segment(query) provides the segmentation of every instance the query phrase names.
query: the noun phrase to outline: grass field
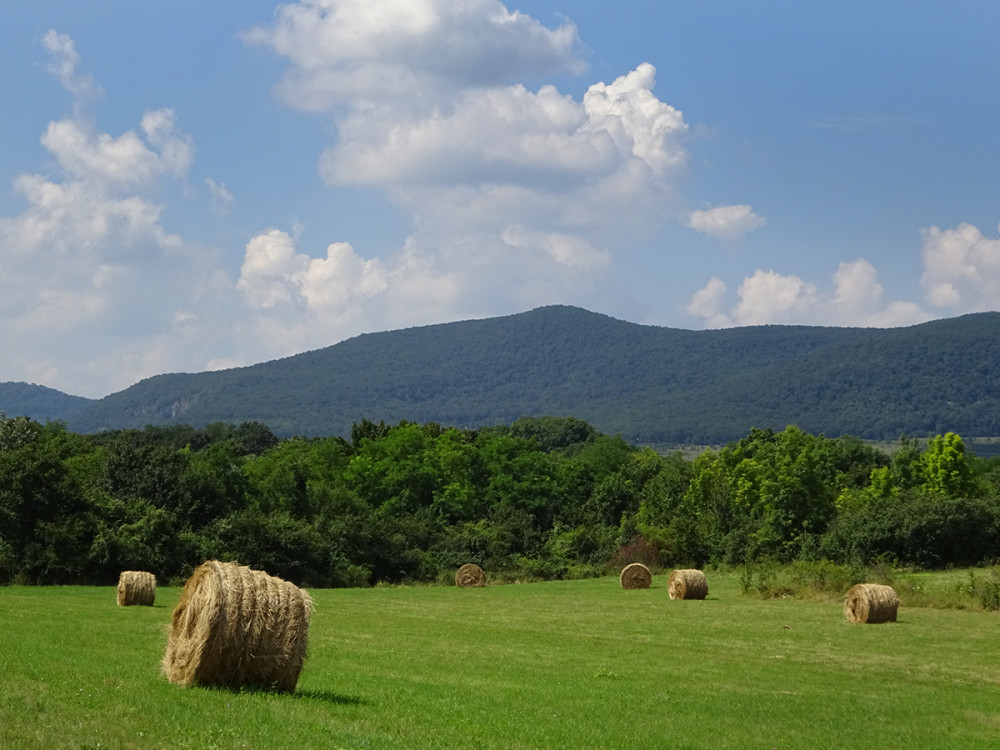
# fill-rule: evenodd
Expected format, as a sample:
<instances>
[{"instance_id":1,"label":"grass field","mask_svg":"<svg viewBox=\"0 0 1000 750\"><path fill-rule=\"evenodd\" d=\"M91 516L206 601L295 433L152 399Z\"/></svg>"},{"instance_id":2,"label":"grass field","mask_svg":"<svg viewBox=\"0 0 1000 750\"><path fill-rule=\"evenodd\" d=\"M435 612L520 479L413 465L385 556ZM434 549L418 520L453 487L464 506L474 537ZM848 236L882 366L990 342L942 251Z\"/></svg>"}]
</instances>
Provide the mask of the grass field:
<instances>
[{"instance_id":1,"label":"grass field","mask_svg":"<svg viewBox=\"0 0 1000 750\"><path fill-rule=\"evenodd\" d=\"M997 613L901 608L897 624L849 625L840 604L742 597L736 574L714 574L706 601L670 601L665 576L657 576L649 590L624 591L615 578L460 589L447 587L410 587L313 591L316 607L310 631L310 652L295 694L240 693L173 686L159 672L169 619L180 589L159 588L154 607L117 607L115 588L0 588L0 748L498 748L1000 748L1000 618Z\"/></svg>"}]
</instances>

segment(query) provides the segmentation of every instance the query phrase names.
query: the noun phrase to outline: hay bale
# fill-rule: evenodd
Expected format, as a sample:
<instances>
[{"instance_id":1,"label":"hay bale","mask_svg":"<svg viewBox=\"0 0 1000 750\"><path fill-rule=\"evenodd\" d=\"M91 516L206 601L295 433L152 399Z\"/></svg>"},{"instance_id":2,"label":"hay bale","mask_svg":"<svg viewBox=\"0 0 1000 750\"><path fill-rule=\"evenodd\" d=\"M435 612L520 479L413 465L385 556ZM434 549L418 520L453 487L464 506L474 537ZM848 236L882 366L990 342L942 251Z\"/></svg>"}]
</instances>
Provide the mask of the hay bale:
<instances>
[{"instance_id":1,"label":"hay bale","mask_svg":"<svg viewBox=\"0 0 1000 750\"><path fill-rule=\"evenodd\" d=\"M898 596L892 587L879 584L857 584L849 590L845 603L844 613L848 621L855 623L865 623L872 624L896 621L899 602Z\"/></svg>"},{"instance_id":2,"label":"hay bale","mask_svg":"<svg viewBox=\"0 0 1000 750\"><path fill-rule=\"evenodd\" d=\"M652 579L652 574L646 566L638 562L634 562L624 567L620 574L620 582L623 589L644 589L650 587Z\"/></svg>"},{"instance_id":3,"label":"hay bale","mask_svg":"<svg viewBox=\"0 0 1000 750\"><path fill-rule=\"evenodd\" d=\"M705 575L701 570L693 569L676 569L670 575L668 581L668 591L670 599L705 599L708 593L708 585Z\"/></svg>"},{"instance_id":4,"label":"hay bale","mask_svg":"<svg viewBox=\"0 0 1000 750\"><path fill-rule=\"evenodd\" d=\"M120 573L117 591L117 605L122 606L140 605L145 606L153 606L155 599L156 580L154 574L142 571L124 571Z\"/></svg>"},{"instance_id":5,"label":"hay bale","mask_svg":"<svg viewBox=\"0 0 1000 750\"><path fill-rule=\"evenodd\" d=\"M456 571L455 578L456 586L463 588L472 587L483 587L486 583L486 577L484 572L481 567L473 563L468 563L463 565Z\"/></svg>"},{"instance_id":6,"label":"hay bale","mask_svg":"<svg viewBox=\"0 0 1000 750\"><path fill-rule=\"evenodd\" d=\"M162 668L168 679L177 684L240 688L244 687L293 692L306 655L307 637L312 601L307 593L290 582L244 566L212 560L200 565L187 581L172 616Z\"/></svg>"}]
</instances>

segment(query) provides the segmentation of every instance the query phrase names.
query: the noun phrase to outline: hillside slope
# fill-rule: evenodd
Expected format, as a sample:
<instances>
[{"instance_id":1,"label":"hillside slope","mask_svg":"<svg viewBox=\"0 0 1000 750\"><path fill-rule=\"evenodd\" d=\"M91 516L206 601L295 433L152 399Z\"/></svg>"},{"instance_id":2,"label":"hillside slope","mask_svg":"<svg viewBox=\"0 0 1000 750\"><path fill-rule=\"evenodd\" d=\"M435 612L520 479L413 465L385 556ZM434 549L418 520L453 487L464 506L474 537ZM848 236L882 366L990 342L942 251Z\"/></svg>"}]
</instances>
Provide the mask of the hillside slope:
<instances>
[{"instance_id":1,"label":"hillside slope","mask_svg":"<svg viewBox=\"0 0 1000 750\"><path fill-rule=\"evenodd\" d=\"M43 386L21 382L0 382L0 408L8 417L29 416L40 422L68 419L94 403L94 400L67 394L57 390Z\"/></svg>"},{"instance_id":2,"label":"hillside slope","mask_svg":"<svg viewBox=\"0 0 1000 750\"><path fill-rule=\"evenodd\" d=\"M262 421L280 435L348 435L352 424L360 419L429 422L464 427L506 423L525 415L573 415L602 430L641 443L717 443L739 438L752 427L782 428L793 423L810 432L881 439L954 430L965 435L1000 435L1000 313L982 313L896 329L855 329L797 326L764 326L705 331L692 331L633 324L573 307L554 306L510 316L362 335L326 348L243 368L194 374L168 374L152 377L64 417L70 428L80 432L178 422L199 426L215 421Z\"/></svg>"}]
</instances>

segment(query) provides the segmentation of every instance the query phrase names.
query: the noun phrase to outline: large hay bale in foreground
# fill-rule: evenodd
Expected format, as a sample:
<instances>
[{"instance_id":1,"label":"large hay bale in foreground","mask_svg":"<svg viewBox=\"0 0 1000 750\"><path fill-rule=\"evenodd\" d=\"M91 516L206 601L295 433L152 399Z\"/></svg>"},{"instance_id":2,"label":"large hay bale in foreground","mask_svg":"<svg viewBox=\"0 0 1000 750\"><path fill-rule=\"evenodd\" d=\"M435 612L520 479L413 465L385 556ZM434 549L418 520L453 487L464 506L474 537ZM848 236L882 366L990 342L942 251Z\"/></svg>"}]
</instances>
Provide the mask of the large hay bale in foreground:
<instances>
[{"instance_id":1,"label":"large hay bale in foreground","mask_svg":"<svg viewBox=\"0 0 1000 750\"><path fill-rule=\"evenodd\" d=\"M705 575L701 570L693 569L676 569L670 575L668 581L668 591L670 599L705 599L708 593L708 585Z\"/></svg>"},{"instance_id":2,"label":"large hay bale in foreground","mask_svg":"<svg viewBox=\"0 0 1000 750\"><path fill-rule=\"evenodd\" d=\"M899 602L898 596L892 587L879 584L857 584L849 590L845 603L844 613L849 622L873 624L896 621Z\"/></svg>"},{"instance_id":3,"label":"large hay bale in foreground","mask_svg":"<svg viewBox=\"0 0 1000 750\"><path fill-rule=\"evenodd\" d=\"M120 573L117 591L117 605L122 606L140 605L145 606L152 606L155 600L156 580L154 574L142 571L124 571Z\"/></svg>"},{"instance_id":4,"label":"large hay bale in foreground","mask_svg":"<svg viewBox=\"0 0 1000 750\"><path fill-rule=\"evenodd\" d=\"M622 587L626 589L644 589L650 587L652 579L652 574L646 566L638 562L634 562L624 567L620 574L620 582Z\"/></svg>"},{"instance_id":5,"label":"large hay bale in foreground","mask_svg":"<svg viewBox=\"0 0 1000 750\"><path fill-rule=\"evenodd\" d=\"M313 602L307 593L290 582L244 566L212 560L200 565L187 581L172 616L162 668L170 682L188 686L193 684L234 688L246 687L289 692L294 691L306 654L308 628Z\"/></svg>"},{"instance_id":6,"label":"large hay bale in foreground","mask_svg":"<svg viewBox=\"0 0 1000 750\"><path fill-rule=\"evenodd\" d=\"M468 563L463 565L456 571L455 578L456 586L464 588L469 587L483 587L486 583L486 577L484 572L481 567L473 563Z\"/></svg>"}]
</instances>

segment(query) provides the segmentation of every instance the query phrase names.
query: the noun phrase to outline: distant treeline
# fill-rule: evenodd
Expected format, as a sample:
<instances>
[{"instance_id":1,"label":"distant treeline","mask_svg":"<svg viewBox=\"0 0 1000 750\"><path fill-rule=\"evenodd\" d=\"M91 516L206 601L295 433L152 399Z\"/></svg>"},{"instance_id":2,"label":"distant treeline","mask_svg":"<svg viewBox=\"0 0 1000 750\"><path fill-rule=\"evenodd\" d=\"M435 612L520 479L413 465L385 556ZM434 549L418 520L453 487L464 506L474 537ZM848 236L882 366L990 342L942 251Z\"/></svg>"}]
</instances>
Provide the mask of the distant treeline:
<instances>
[{"instance_id":1,"label":"distant treeline","mask_svg":"<svg viewBox=\"0 0 1000 750\"><path fill-rule=\"evenodd\" d=\"M576 418L522 418L508 425L472 430L446 429L436 424L356 422L349 437L279 439L263 423L213 424L201 429L177 425L80 435L56 424L0 415L0 583L53 584L112 584L122 570L147 570L164 582L180 582L204 559L235 560L305 586L364 586L384 582L446 582L463 563L478 562L493 578L546 579L599 575L636 560L655 567L824 559L856 565L881 561L932 568L1000 559L1000 459L968 455L961 438L952 432L920 441L905 437L888 453L853 437L825 438L791 426L779 432L756 429L740 440L692 458L637 448Z\"/></svg>"}]
</instances>

